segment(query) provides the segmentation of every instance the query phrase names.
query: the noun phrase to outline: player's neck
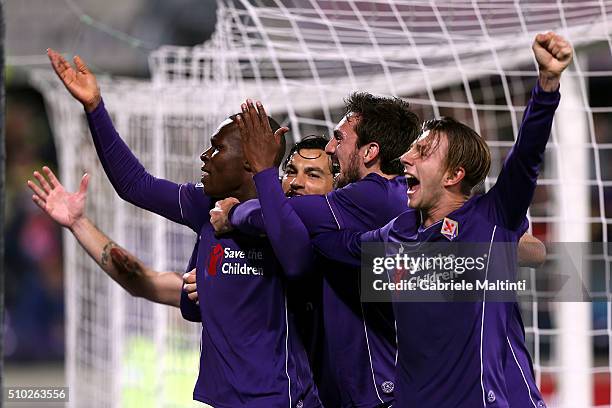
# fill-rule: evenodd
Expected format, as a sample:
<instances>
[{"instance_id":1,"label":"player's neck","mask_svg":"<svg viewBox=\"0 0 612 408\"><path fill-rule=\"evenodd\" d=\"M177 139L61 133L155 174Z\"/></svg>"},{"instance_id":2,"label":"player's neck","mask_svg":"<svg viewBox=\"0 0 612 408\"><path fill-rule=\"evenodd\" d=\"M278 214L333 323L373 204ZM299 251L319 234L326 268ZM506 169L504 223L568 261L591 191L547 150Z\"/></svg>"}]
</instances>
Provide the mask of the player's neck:
<instances>
[{"instance_id":1,"label":"player's neck","mask_svg":"<svg viewBox=\"0 0 612 408\"><path fill-rule=\"evenodd\" d=\"M428 227L445 218L449 214L458 209L465 203L466 197L462 195L450 195L439 199L436 205L428 209L421 211L423 220L423 226Z\"/></svg>"},{"instance_id":2,"label":"player's neck","mask_svg":"<svg viewBox=\"0 0 612 408\"><path fill-rule=\"evenodd\" d=\"M389 179L389 180L394 178L398 176L400 174L391 175L393 174L387 174L383 173L379 166L368 168L366 167L361 173L361 180L365 177L370 174L377 174L384 178Z\"/></svg>"},{"instance_id":3,"label":"player's neck","mask_svg":"<svg viewBox=\"0 0 612 408\"><path fill-rule=\"evenodd\" d=\"M230 197L234 197L241 202L243 202L257 197L257 191L254 183L248 182L250 183L245 183L235 190Z\"/></svg>"}]
</instances>

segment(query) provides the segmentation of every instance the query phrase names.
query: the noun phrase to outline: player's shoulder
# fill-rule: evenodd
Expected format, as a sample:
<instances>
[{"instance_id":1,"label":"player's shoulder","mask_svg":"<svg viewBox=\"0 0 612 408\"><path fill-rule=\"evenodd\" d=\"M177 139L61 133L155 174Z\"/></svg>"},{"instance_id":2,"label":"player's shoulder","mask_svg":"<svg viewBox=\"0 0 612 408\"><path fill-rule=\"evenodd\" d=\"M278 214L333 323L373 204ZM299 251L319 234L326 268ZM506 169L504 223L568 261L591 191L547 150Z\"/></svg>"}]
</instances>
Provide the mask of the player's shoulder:
<instances>
[{"instance_id":1,"label":"player's shoulder","mask_svg":"<svg viewBox=\"0 0 612 408\"><path fill-rule=\"evenodd\" d=\"M418 232L418 228L421 223L420 212L416 210L411 208L407 208L391 222L392 226L391 229L392 233L398 236L403 238L404 241L413 240L417 236Z\"/></svg>"},{"instance_id":2,"label":"player's shoulder","mask_svg":"<svg viewBox=\"0 0 612 408\"><path fill-rule=\"evenodd\" d=\"M202 195L204 195L204 187L203 183L199 182L198 183L186 182L187 183L180 184L179 187L182 191L189 192L194 191L192 192L197 192Z\"/></svg>"},{"instance_id":3,"label":"player's shoulder","mask_svg":"<svg viewBox=\"0 0 612 408\"><path fill-rule=\"evenodd\" d=\"M179 193L182 195L192 195L196 198L204 199L206 196L204 189L203 183L200 182L198 183L187 182L179 185Z\"/></svg>"},{"instance_id":4,"label":"player's shoulder","mask_svg":"<svg viewBox=\"0 0 612 408\"><path fill-rule=\"evenodd\" d=\"M405 180L403 176L398 176L391 179L386 178L376 173L370 173L361 179L351 183L346 186L336 190L331 193L344 194L355 194L362 193L367 194L378 193L392 189L395 184L402 183L405 185Z\"/></svg>"},{"instance_id":5,"label":"player's shoulder","mask_svg":"<svg viewBox=\"0 0 612 408\"><path fill-rule=\"evenodd\" d=\"M376 220L373 224L379 226L385 224L406 209L406 204L407 200L405 183L403 186L394 184L398 181L392 179L390 180L377 174L369 174L362 179L327 194L327 199L333 210L339 210L343 209L352 212L362 219Z\"/></svg>"},{"instance_id":6,"label":"player's shoulder","mask_svg":"<svg viewBox=\"0 0 612 408\"><path fill-rule=\"evenodd\" d=\"M501 216L495 203L488 194L478 194L471 197L466 202L460 209L451 214L456 217L452 219L460 222L464 225L469 224L479 225L481 229L486 229L486 226L492 227L496 227L497 233L513 237L517 234L522 235L522 231L524 232L528 226L527 218L525 218L518 229L513 229L508 227Z\"/></svg>"},{"instance_id":7,"label":"player's shoulder","mask_svg":"<svg viewBox=\"0 0 612 408\"><path fill-rule=\"evenodd\" d=\"M210 207L212 200L205 193L203 183L200 182L198 183L187 182L179 185L179 198L181 206L190 204L196 205L200 208L200 206Z\"/></svg>"},{"instance_id":8,"label":"player's shoulder","mask_svg":"<svg viewBox=\"0 0 612 408\"><path fill-rule=\"evenodd\" d=\"M405 177L400 175L396 175L390 178L384 177L377 173L370 173L364 177L361 181L368 183L373 183L388 187L395 184L406 184Z\"/></svg>"}]
</instances>

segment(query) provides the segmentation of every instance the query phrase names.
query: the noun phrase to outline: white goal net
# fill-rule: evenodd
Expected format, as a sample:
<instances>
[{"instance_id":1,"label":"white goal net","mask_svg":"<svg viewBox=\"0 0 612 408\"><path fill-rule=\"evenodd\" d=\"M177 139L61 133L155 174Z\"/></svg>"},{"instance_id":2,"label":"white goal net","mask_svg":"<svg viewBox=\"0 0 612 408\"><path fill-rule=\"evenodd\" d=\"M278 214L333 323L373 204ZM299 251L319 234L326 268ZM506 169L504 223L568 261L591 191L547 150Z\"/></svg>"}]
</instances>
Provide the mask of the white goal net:
<instances>
[{"instance_id":1,"label":"white goal net","mask_svg":"<svg viewBox=\"0 0 612 408\"><path fill-rule=\"evenodd\" d=\"M562 81L562 99L530 217L534 234L544 241L607 242L612 222L612 98L612 1L416 1L218 0L216 32L210 42L194 47L163 46L150 55L151 80L101 79L102 95L121 135L152 174L180 182L198 180L199 154L207 147L210 135L222 119L238 110L245 97L261 99L271 114L290 126L294 141L312 133L329 135L341 115L344 97L356 90L406 98L423 120L440 115L453 116L475 128L490 144L494 162L487 187L494 181L503 159L516 137L521 117L537 72L530 48L535 33L554 29L575 44L576 59ZM199 326L182 321L177 310L132 298L97 269L71 237L66 235L67 364L72 406L189 406L198 368ZM522 305L528 343L532 353L536 375L549 407L611 406L612 328L610 258L606 255L597 266L601 278L592 282L608 301L554 304L540 301L537 293ZM44 95L52 121L62 179L73 190L85 169L92 174L88 213L107 234L158 270L184 271L195 237L190 231L122 202L111 188L96 157L81 108L65 92L49 70L32 74L32 81Z\"/></svg>"}]
</instances>

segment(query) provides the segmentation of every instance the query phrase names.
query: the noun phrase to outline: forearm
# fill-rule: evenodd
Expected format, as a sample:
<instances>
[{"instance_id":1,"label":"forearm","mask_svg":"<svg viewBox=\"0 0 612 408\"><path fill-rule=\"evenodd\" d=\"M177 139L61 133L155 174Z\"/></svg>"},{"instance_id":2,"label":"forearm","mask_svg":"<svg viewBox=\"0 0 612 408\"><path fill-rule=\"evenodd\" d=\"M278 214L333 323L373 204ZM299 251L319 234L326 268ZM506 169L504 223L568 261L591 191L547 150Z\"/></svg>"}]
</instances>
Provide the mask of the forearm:
<instances>
[{"instance_id":1,"label":"forearm","mask_svg":"<svg viewBox=\"0 0 612 408\"><path fill-rule=\"evenodd\" d=\"M325 196L321 195L307 195L305 196L294 197L287 200L295 214L299 217L311 237L312 236L326 232L335 231L339 229L334 215ZM236 206L230 211L229 216L230 224L239 231L252 235L266 234L261 208L261 204L259 200L250 200Z\"/></svg>"},{"instance_id":2,"label":"forearm","mask_svg":"<svg viewBox=\"0 0 612 408\"><path fill-rule=\"evenodd\" d=\"M558 90L560 85L560 75L552 74L544 72L539 72L539 76L538 79L540 86L544 91L549 92L553 92Z\"/></svg>"},{"instance_id":3,"label":"forearm","mask_svg":"<svg viewBox=\"0 0 612 408\"><path fill-rule=\"evenodd\" d=\"M255 236L262 236L266 234L260 203L258 199L251 199L235 206L229 211L228 218L232 227L245 234Z\"/></svg>"},{"instance_id":4,"label":"forearm","mask_svg":"<svg viewBox=\"0 0 612 408\"><path fill-rule=\"evenodd\" d=\"M560 100L560 95L558 91L558 80L546 83L542 86L542 80L539 80L532 93L531 98L526 108L514 149L519 159L527 164L531 168L537 168L541 163L543 158L543 154L551 132L554 115Z\"/></svg>"},{"instance_id":5,"label":"forearm","mask_svg":"<svg viewBox=\"0 0 612 408\"><path fill-rule=\"evenodd\" d=\"M516 142L505 161L501 172L496 183L490 192L495 198L497 210L504 221L504 226L510 229L515 230L519 228L531 203L537 182L540 167L543 160L546 147L551 131L555 111L559 103L560 96L557 91L547 92L538 84L533 91L531 99L527 105Z\"/></svg>"},{"instance_id":6,"label":"forearm","mask_svg":"<svg viewBox=\"0 0 612 408\"><path fill-rule=\"evenodd\" d=\"M178 201L181 186L166 180L156 178L147 172L144 167L134 155L115 129L102 101L92 112L86 114L93 140L98 156L112 186L121 198L141 208L154 212L175 222L184 223Z\"/></svg>"},{"instance_id":7,"label":"forearm","mask_svg":"<svg viewBox=\"0 0 612 408\"><path fill-rule=\"evenodd\" d=\"M154 302L176 307L180 307L180 293L182 289L182 281L181 276L177 273L172 271L160 272L150 271L148 278L144 283L142 293L138 296Z\"/></svg>"},{"instance_id":8,"label":"forearm","mask_svg":"<svg viewBox=\"0 0 612 408\"><path fill-rule=\"evenodd\" d=\"M257 174L254 178L260 202L266 233L276 255L283 268L285 275L289 278L298 278L307 274L312 269L314 257L314 251L311 244L309 233L301 219L295 212L278 181L277 168L272 168Z\"/></svg>"},{"instance_id":9,"label":"forearm","mask_svg":"<svg viewBox=\"0 0 612 408\"><path fill-rule=\"evenodd\" d=\"M107 111L103 102L100 102L94 110L88 112L87 118L93 141L100 160L111 183L119 195L123 198L129 201L137 201L137 191L142 179L146 179L150 176L139 161L132 153L130 149L117 132Z\"/></svg>"},{"instance_id":10,"label":"forearm","mask_svg":"<svg viewBox=\"0 0 612 408\"><path fill-rule=\"evenodd\" d=\"M332 231L337 231L339 228L337 223L325 196L321 195L307 195L287 199L295 213L300 219L308 232L310 236ZM259 200L250 200L233 208L230 214L230 221L231 225L242 232L248 233L252 235L265 233L265 229L263 217Z\"/></svg>"},{"instance_id":11,"label":"forearm","mask_svg":"<svg viewBox=\"0 0 612 408\"><path fill-rule=\"evenodd\" d=\"M127 270L119 270L111 260L110 252L113 247L119 246L102 232L87 218L82 218L73 224L70 230L80 244L94 261L102 268L104 272L132 295L145 298L154 302L175 306L179 306L182 283L180 276L170 272L158 273L146 267L140 268L135 267Z\"/></svg>"}]
</instances>

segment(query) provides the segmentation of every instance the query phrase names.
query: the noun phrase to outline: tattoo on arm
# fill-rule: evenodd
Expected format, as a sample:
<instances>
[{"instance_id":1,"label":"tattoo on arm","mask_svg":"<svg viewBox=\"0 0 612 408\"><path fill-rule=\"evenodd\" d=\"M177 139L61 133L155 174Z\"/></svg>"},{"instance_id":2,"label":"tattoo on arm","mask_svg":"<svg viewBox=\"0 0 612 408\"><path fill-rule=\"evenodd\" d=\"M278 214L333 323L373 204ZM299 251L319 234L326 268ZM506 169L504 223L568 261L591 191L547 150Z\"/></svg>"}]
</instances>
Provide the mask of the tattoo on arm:
<instances>
[{"instance_id":1,"label":"tattoo on arm","mask_svg":"<svg viewBox=\"0 0 612 408\"><path fill-rule=\"evenodd\" d=\"M122 261L118 270L119 274L125 274L126 279L133 279L142 277L143 273L142 269L138 263L132 260L126 258Z\"/></svg>"},{"instance_id":2,"label":"tattoo on arm","mask_svg":"<svg viewBox=\"0 0 612 408\"><path fill-rule=\"evenodd\" d=\"M110 251L112 248L117 246L113 241L109 241L103 248L103 250L101 256L101 260L100 262L102 266L106 266L108 263L110 259Z\"/></svg>"},{"instance_id":3,"label":"tattoo on arm","mask_svg":"<svg viewBox=\"0 0 612 408\"><path fill-rule=\"evenodd\" d=\"M111 262L114 264L116 272L119 276L129 280L143 278L146 274L140 261L131 254L111 241L104 247L104 251L101 258L105 258L105 262Z\"/></svg>"}]
</instances>

